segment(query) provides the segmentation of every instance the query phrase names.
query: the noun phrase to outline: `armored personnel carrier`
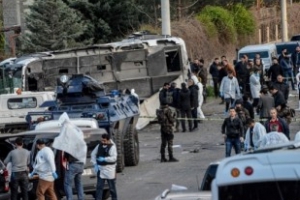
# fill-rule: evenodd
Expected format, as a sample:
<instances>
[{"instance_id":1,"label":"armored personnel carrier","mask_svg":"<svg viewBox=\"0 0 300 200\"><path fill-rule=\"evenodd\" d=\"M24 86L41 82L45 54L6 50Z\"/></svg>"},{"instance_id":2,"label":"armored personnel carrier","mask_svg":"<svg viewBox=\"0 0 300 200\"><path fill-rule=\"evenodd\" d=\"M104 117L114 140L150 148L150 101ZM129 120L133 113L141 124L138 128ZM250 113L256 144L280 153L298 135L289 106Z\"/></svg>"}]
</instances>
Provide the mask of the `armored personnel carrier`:
<instances>
[{"instance_id":1,"label":"armored personnel carrier","mask_svg":"<svg viewBox=\"0 0 300 200\"><path fill-rule=\"evenodd\" d=\"M109 93L105 93L104 86L90 76L78 74L71 77L70 78L66 75L61 76L57 81L56 94L56 102L51 106L49 111L45 112L29 112L26 119L30 127L34 127L39 122L47 120L56 119L64 112L68 114L70 118L93 118L97 120L100 128L105 128L112 137L117 147L118 156L117 163L117 171L120 172L124 169L124 166L134 166L138 164L139 160L139 145L138 134L135 126L139 117L139 109L134 96L127 94L123 94L117 90L113 90Z\"/></svg>"}]
</instances>

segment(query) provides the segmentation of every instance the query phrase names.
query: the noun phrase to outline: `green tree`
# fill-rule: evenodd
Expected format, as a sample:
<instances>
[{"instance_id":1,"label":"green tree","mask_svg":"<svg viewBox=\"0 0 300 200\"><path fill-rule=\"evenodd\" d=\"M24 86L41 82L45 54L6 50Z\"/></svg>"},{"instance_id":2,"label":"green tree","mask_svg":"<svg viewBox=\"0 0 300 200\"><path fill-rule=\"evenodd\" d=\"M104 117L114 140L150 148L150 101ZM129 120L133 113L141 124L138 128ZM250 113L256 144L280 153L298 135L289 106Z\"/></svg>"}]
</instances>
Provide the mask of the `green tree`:
<instances>
[{"instance_id":1,"label":"green tree","mask_svg":"<svg viewBox=\"0 0 300 200\"><path fill-rule=\"evenodd\" d=\"M92 38L94 44L95 43L110 42L120 38L122 38L133 31L138 29L139 25L139 13L136 7L134 0L95 0L63 0L69 7L74 9L78 11L83 15L83 19L88 26L88 30L83 35L82 39Z\"/></svg>"},{"instance_id":2,"label":"green tree","mask_svg":"<svg viewBox=\"0 0 300 200\"><path fill-rule=\"evenodd\" d=\"M78 39L83 33L86 27L80 20L81 20L80 16L74 10L70 8L61 0L35 0L33 4L29 7L30 11L26 18L26 24L29 31L21 40L23 49L22 51L27 53L30 52L56 50L79 46Z\"/></svg>"},{"instance_id":3,"label":"green tree","mask_svg":"<svg viewBox=\"0 0 300 200\"><path fill-rule=\"evenodd\" d=\"M234 19L234 22L236 30L238 35L252 35L255 31L256 26L255 25L255 20L253 14L249 11L241 4L235 4L230 8L230 12L231 12Z\"/></svg>"}]
</instances>

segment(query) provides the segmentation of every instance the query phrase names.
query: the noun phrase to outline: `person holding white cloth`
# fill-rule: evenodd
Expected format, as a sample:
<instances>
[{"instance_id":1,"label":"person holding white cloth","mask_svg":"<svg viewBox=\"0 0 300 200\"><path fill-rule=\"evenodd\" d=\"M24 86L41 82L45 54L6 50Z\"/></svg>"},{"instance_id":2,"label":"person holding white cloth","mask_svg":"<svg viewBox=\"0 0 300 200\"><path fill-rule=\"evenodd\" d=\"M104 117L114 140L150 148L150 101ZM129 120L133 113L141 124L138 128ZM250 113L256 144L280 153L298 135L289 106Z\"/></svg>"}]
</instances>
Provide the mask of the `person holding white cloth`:
<instances>
[{"instance_id":1,"label":"person holding white cloth","mask_svg":"<svg viewBox=\"0 0 300 200\"><path fill-rule=\"evenodd\" d=\"M116 177L116 170L117 152L115 143L111 140L109 135L104 133L101 137L101 143L95 147L91 154L91 161L94 165L95 172L97 175L97 187L96 196L95 200L102 200L103 190L105 179L108 183L112 200L117 200L117 193L115 181Z\"/></svg>"}]
</instances>

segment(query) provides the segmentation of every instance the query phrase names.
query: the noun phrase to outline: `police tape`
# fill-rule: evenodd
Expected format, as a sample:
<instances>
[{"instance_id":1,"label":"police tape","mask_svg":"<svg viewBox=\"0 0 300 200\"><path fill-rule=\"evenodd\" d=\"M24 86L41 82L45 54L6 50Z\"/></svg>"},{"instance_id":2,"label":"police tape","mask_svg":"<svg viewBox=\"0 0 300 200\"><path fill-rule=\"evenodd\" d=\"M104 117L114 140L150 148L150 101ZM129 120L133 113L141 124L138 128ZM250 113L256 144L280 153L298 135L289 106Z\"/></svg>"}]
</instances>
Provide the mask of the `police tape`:
<instances>
[{"instance_id":1,"label":"police tape","mask_svg":"<svg viewBox=\"0 0 300 200\"><path fill-rule=\"evenodd\" d=\"M183 120L192 121L196 120L201 121L223 121L226 119L224 118L230 117L228 116L230 115L218 118L211 117L199 118L176 118L176 120ZM153 119L154 122L157 118L156 116L139 116L139 118L148 118ZM266 118L255 118L254 121L258 122L265 121L268 119ZM292 118L291 117L291 122L295 122L300 121L300 118L294 118L296 117Z\"/></svg>"}]
</instances>

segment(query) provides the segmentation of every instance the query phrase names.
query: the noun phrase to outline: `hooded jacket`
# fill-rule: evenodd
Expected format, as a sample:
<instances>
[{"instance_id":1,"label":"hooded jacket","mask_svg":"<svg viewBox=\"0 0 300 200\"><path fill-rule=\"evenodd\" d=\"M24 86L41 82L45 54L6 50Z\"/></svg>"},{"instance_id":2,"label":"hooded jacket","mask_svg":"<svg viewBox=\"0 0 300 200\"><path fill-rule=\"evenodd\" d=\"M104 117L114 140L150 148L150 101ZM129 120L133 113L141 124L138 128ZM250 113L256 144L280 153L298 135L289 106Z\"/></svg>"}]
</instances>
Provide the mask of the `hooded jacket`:
<instances>
[{"instance_id":1,"label":"hooded jacket","mask_svg":"<svg viewBox=\"0 0 300 200\"><path fill-rule=\"evenodd\" d=\"M180 91L179 95L179 99L178 104L179 102L179 108L182 110L190 110L191 108L191 96L190 92L188 88L182 88Z\"/></svg>"}]
</instances>

